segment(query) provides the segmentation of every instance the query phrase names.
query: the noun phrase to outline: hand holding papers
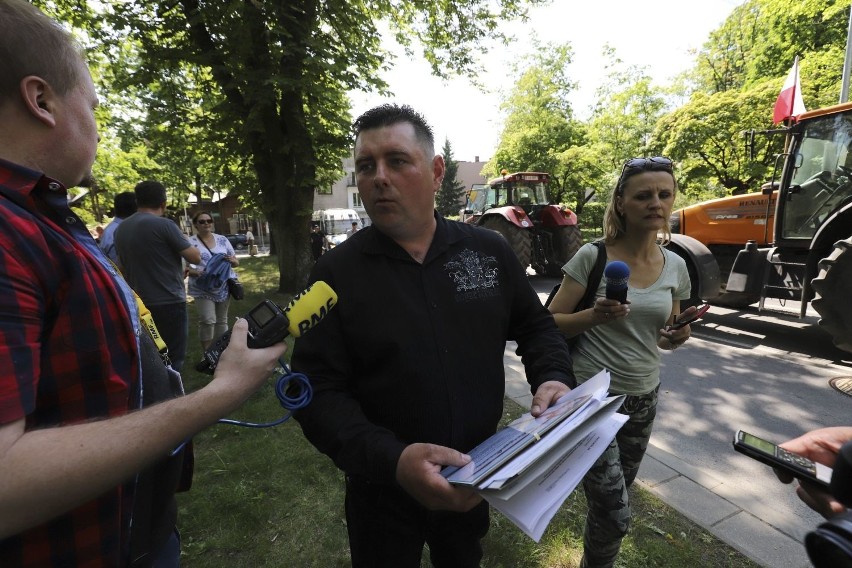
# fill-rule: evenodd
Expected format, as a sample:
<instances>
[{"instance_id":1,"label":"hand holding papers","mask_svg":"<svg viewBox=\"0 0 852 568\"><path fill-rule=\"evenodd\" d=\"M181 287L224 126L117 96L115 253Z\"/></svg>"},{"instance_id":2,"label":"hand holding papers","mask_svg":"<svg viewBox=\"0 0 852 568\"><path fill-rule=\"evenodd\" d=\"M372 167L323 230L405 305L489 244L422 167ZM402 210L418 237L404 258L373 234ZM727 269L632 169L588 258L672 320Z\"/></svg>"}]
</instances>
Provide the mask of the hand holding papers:
<instances>
[{"instance_id":1,"label":"hand holding papers","mask_svg":"<svg viewBox=\"0 0 852 568\"><path fill-rule=\"evenodd\" d=\"M624 396L605 398L609 387L609 372L604 370L591 379L565 395L537 418L525 414L468 453L473 460L463 468L447 467L441 472L450 483L472 487L535 541L539 541L545 529L558 509L610 443L628 416L616 414Z\"/></svg>"}]
</instances>

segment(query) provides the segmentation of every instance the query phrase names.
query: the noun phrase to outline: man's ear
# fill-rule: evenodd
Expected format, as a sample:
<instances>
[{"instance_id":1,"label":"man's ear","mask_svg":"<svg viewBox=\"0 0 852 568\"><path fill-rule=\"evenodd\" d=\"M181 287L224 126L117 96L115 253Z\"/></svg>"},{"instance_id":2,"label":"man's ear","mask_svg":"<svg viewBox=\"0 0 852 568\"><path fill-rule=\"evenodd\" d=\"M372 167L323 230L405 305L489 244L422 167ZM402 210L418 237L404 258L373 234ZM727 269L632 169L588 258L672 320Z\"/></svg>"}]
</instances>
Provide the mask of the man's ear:
<instances>
[{"instance_id":1,"label":"man's ear","mask_svg":"<svg viewBox=\"0 0 852 568\"><path fill-rule=\"evenodd\" d=\"M25 107L32 116L46 125L52 127L56 125L53 106L56 97L55 93L48 83L38 76L30 75L22 79L20 85L21 96Z\"/></svg>"},{"instance_id":2,"label":"man's ear","mask_svg":"<svg viewBox=\"0 0 852 568\"><path fill-rule=\"evenodd\" d=\"M435 192L437 193L441 186L445 173L445 166L444 157L438 153L433 159L433 172L435 180Z\"/></svg>"}]
</instances>

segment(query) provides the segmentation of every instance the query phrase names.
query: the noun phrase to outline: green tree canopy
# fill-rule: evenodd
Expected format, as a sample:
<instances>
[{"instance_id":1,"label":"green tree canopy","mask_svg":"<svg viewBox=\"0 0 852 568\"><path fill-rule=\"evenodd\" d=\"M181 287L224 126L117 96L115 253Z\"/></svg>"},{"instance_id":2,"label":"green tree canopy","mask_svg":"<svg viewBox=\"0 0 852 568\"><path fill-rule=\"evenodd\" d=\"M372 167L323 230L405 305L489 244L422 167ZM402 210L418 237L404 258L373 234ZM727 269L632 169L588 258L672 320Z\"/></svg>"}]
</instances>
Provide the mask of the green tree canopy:
<instances>
[{"instance_id":1,"label":"green tree canopy","mask_svg":"<svg viewBox=\"0 0 852 568\"><path fill-rule=\"evenodd\" d=\"M556 183L552 184L551 191L557 194L562 190L560 182L564 174L564 163L560 161L560 156L567 148L582 143L583 127L573 116L573 112L568 98L575 85L566 72L574 54L569 43L559 45L549 44L537 47L536 51L521 63L518 80L503 101L501 108L506 117L498 146L493 157L483 168L483 175L496 176L504 169L511 171L537 171L550 173Z\"/></svg>"},{"instance_id":2,"label":"green tree canopy","mask_svg":"<svg viewBox=\"0 0 852 568\"><path fill-rule=\"evenodd\" d=\"M73 0L51 0L48 9L86 30L112 63L112 89L129 99L120 129L132 146L142 140L161 168L159 177L168 183L200 193L206 187L223 187L256 200L269 221L278 254L281 291L292 292L303 288L312 262L308 231L315 187L329 185L340 175L341 160L350 146L349 90L387 91L378 71L388 68L391 58L382 45L380 26L386 26L394 38L410 52L421 47L435 74L474 73L484 38L505 39L502 23L524 17L528 6L541 0L419 0L350 2L342 0L294 0L286 2L171 0L129 3L117 0L100 0L96 7L78 16L73 10L79 3Z\"/></svg>"}]
</instances>

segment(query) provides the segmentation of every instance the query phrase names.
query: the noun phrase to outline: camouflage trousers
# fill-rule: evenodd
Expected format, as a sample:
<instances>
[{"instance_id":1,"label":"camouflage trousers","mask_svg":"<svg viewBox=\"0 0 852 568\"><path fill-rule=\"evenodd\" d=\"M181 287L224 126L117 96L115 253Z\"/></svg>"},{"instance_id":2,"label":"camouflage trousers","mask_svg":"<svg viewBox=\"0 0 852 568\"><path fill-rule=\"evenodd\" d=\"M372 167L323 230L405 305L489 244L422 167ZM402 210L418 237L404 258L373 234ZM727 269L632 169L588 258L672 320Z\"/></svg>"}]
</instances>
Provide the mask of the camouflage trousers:
<instances>
[{"instance_id":1,"label":"camouflage trousers","mask_svg":"<svg viewBox=\"0 0 852 568\"><path fill-rule=\"evenodd\" d=\"M649 441L656 413L659 385L652 392L641 395L628 395L619 411L629 417L613 441L585 476L583 484L588 504L588 510L584 533L584 554L580 568L608 568L614 565L623 538L629 529L631 513L628 497L628 489L635 479Z\"/></svg>"}]
</instances>

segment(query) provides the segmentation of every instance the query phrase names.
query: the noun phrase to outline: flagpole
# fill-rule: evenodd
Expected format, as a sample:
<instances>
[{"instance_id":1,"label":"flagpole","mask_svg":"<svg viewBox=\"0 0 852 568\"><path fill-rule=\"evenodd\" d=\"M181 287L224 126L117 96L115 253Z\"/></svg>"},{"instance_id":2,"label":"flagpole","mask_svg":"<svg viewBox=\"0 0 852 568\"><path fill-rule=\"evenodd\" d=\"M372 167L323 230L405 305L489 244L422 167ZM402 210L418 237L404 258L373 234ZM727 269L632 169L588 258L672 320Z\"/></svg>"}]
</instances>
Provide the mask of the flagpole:
<instances>
[{"instance_id":1,"label":"flagpole","mask_svg":"<svg viewBox=\"0 0 852 568\"><path fill-rule=\"evenodd\" d=\"M838 102L843 103L847 102L849 93L849 86L850 70L852 67L852 7L850 7L850 14L847 33L847 42L842 77L840 101Z\"/></svg>"},{"instance_id":2,"label":"flagpole","mask_svg":"<svg viewBox=\"0 0 852 568\"><path fill-rule=\"evenodd\" d=\"M793 74L796 79L794 82L793 91L793 96L791 99L791 112L795 105L794 103L796 95L796 90L800 90L801 87L798 80L799 78L799 57L797 54L794 59ZM792 141L791 133L788 131L785 136L784 149L784 154L789 151L791 141ZM782 123L785 127L791 126L793 122L793 117L791 116L784 119ZM771 199L769 199L767 205L767 216L768 214L768 209ZM767 225L766 230L768 230L768 222ZM800 92L798 96L802 96Z\"/></svg>"},{"instance_id":3,"label":"flagpole","mask_svg":"<svg viewBox=\"0 0 852 568\"><path fill-rule=\"evenodd\" d=\"M799 57L800 56L796 55L794 61L794 75L796 79L794 85L794 95L792 100L795 101L796 99L796 91L798 91L798 96L802 97L801 96L801 87L799 79L800 78L799 71ZM795 102L791 103L791 108L795 108Z\"/></svg>"}]
</instances>

